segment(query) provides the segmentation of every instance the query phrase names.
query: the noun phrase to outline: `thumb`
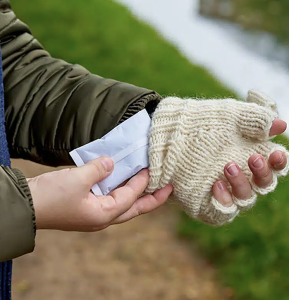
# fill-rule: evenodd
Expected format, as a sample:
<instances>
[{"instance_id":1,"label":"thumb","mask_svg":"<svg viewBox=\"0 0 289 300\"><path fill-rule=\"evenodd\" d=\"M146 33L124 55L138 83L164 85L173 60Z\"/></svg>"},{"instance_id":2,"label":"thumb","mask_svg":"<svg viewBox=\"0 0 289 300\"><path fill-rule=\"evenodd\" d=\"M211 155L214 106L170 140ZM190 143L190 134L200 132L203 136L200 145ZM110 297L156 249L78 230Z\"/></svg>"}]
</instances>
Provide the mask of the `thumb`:
<instances>
[{"instance_id":1,"label":"thumb","mask_svg":"<svg viewBox=\"0 0 289 300\"><path fill-rule=\"evenodd\" d=\"M108 157L101 157L94 160L93 160L86 164L78 168L77 167L78 172L81 172L81 176L83 176L84 177L86 182L92 187L95 183L99 182L104 179L109 175L110 175L114 168L114 163L112 159Z\"/></svg>"}]
</instances>

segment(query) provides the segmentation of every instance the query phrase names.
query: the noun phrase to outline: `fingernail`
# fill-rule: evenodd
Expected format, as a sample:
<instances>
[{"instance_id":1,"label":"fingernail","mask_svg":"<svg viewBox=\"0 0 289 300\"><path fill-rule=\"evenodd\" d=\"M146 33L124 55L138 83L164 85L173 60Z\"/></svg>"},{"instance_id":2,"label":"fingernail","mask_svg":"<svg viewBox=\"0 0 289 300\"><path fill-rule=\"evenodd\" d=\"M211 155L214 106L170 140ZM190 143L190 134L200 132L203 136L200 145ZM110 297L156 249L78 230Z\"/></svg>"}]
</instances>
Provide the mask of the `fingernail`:
<instances>
[{"instance_id":1,"label":"fingernail","mask_svg":"<svg viewBox=\"0 0 289 300\"><path fill-rule=\"evenodd\" d=\"M264 165L263 161L261 157L257 157L253 162L253 164L252 162L253 166L257 169L261 169Z\"/></svg>"},{"instance_id":2,"label":"fingernail","mask_svg":"<svg viewBox=\"0 0 289 300\"><path fill-rule=\"evenodd\" d=\"M275 162L275 166L278 166L282 164L284 160L283 155L284 154L280 153L280 158L276 164Z\"/></svg>"},{"instance_id":3,"label":"fingernail","mask_svg":"<svg viewBox=\"0 0 289 300\"><path fill-rule=\"evenodd\" d=\"M228 173L232 176L234 176L238 175L239 171L236 165L234 164L232 164L228 166L227 169Z\"/></svg>"},{"instance_id":4,"label":"fingernail","mask_svg":"<svg viewBox=\"0 0 289 300\"><path fill-rule=\"evenodd\" d=\"M114 165L114 163L112 159L108 158L103 158L102 157L101 162L103 165L106 171L109 172L113 169Z\"/></svg>"},{"instance_id":5,"label":"fingernail","mask_svg":"<svg viewBox=\"0 0 289 300\"><path fill-rule=\"evenodd\" d=\"M217 186L220 190L224 191L225 189L226 188L224 183L222 182L218 182Z\"/></svg>"}]
</instances>

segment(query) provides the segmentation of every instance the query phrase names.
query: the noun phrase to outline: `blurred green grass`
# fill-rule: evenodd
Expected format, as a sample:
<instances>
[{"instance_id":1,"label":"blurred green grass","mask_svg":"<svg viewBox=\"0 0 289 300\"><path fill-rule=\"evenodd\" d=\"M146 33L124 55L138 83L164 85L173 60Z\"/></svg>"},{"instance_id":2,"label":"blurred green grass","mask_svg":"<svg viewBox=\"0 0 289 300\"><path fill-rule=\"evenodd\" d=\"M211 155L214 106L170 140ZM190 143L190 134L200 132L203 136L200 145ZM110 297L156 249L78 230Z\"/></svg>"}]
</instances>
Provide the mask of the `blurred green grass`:
<instances>
[{"instance_id":1,"label":"blurred green grass","mask_svg":"<svg viewBox=\"0 0 289 300\"><path fill-rule=\"evenodd\" d=\"M205 97L219 97L234 96L233 92L224 87L203 68L192 64L174 47L162 39L153 29L133 18L126 8L110 0L87 0L83 2L76 0L64 1L48 0L12 0L13 9L21 20L29 25L34 35L52 55L70 62L81 64L92 72L105 77L112 78L152 89L163 95L176 94L180 96ZM232 225L216 229L195 222L183 215L181 222L178 229L179 234L197 242L204 253L218 268L220 280L236 290L236 299L253 299L271 300L277 298L281 300L288 298L289 288L289 272L286 267L289 260L289 237L287 237L289 210L287 203L287 197L288 178L278 186L277 192L260 200L255 208L236 220ZM284 143L287 141L281 138Z\"/></svg>"}]
</instances>

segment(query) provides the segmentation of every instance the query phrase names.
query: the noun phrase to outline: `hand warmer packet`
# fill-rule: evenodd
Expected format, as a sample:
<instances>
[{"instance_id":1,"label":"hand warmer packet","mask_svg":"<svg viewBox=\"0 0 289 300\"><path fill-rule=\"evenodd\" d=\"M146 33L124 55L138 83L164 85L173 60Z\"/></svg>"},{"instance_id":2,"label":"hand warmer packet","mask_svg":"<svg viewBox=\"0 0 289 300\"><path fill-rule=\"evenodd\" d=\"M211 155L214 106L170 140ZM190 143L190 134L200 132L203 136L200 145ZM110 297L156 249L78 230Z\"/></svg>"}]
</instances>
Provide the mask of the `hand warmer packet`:
<instances>
[{"instance_id":1,"label":"hand warmer packet","mask_svg":"<svg viewBox=\"0 0 289 300\"><path fill-rule=\"evenodd\" d=\"M71 157L77 166L81 166L90 161L102 156L107 156L112 158L115 164L113 172L106 178L93 186L92 191L95 195L107 195L120 184L134 175L144 168L148 168L148 154L149 132L151 123L151 119L145 109L144 109L133 116L116 127L100 139L93 141L70 152Z\"/></svg>"}]
</instances>

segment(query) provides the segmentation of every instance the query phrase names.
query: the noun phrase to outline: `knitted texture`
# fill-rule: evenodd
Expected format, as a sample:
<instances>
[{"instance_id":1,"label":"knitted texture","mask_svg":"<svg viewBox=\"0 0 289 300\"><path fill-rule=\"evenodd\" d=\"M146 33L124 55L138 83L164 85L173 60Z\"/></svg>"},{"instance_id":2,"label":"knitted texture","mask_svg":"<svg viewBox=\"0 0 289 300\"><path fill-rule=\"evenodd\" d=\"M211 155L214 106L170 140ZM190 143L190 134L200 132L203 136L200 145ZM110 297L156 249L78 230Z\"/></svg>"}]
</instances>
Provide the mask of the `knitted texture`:
<instances>
[{"instance_id":1,"label":"knitted texture","mask_svg":"<svg viewBox=\"0 0 289 300\"><path fill-rule=\"evenodd\" d=\"M286 175L289 167L288 163L284 170L277 172L273 171L273 182L266 188L260 188L255 185L252 178L252 174L248 166L248 160L251 155L258 153L264 156L267 160L272 152L280 150L285 152L289 161L288 151L282 146L269 141L269 132L273 121L278 115L276 104L271 99L260 93L250 90L246 102L231 99L207 100L183 99L172 97L166 98L160 102L153 116L150 134L149 164L150 182L146 192L152 193L168 184L172 184L174 188L173 199L180 204L186 213L193 218L215 226L219 226L232 221L240 211L251 208L255 203L258 194L266 194L274 190L277 184L277 177ZM252 195L250 199L245 200L233 198L234 204L230 207L223 206L213 197L212 188L216 180L223 180L228 183L224 175L224 166L231 161L237 162L252 186Z\"/></svg>"}]
</instances>

